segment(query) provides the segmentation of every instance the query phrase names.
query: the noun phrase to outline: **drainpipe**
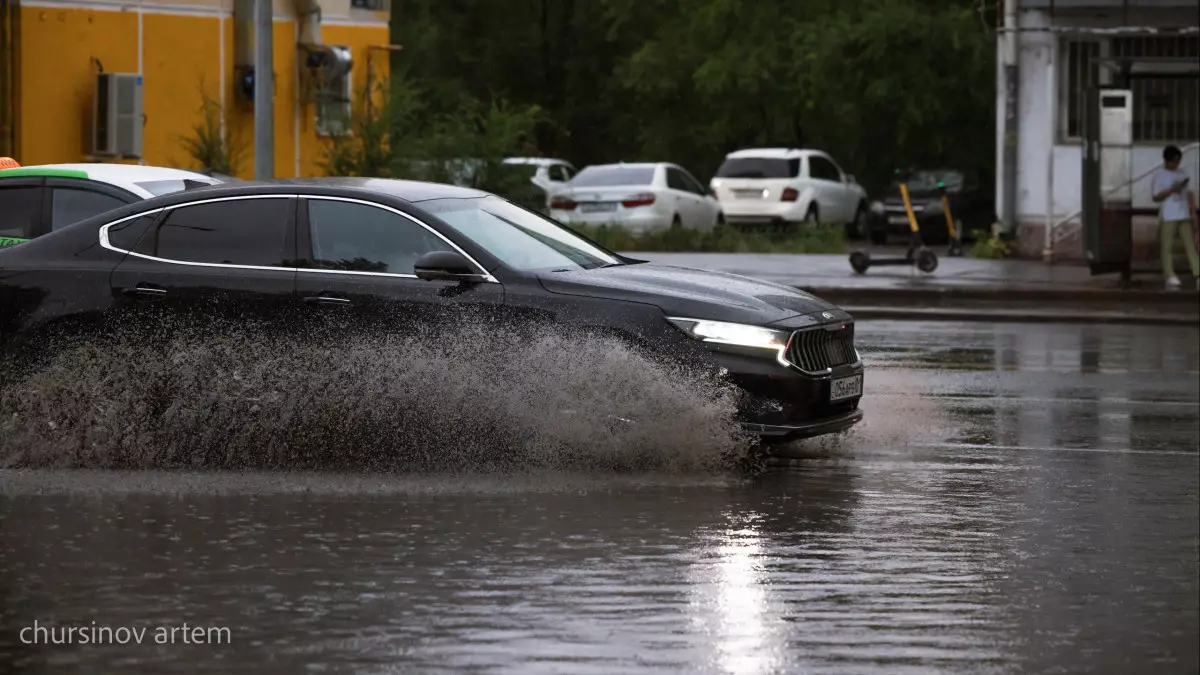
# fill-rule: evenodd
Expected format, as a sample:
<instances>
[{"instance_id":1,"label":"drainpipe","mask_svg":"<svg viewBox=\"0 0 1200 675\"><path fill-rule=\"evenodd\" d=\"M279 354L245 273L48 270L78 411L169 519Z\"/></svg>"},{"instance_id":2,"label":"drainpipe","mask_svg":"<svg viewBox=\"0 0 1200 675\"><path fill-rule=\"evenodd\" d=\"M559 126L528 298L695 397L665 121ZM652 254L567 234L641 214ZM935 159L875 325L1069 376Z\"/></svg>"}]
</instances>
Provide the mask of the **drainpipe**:
<instances>
[{"instance_id":1,"label":"drainpipe","mask_svg":"<svg viewBox=\"0 0 1200 675\"><path fill-rule=\"evenodd\" d=\"M15 29L15 12L11 0L0 0L0 156L7 156L11 157L16 155L14 138L15 134L15 93L13 59L13 44Z\"/></svg>"},{"instance_id":2,"label":"drainpipe","mask_svg":"<svg viewBox=\"0 0 1200 675\"><path fill-rule=\"evenodd\" d=\"M273 97L273 30L272 0L256 0L254 6L254 125L255 147L254 176L256 180L268 180L274 178Z\"/></svg>"},{"instance_id":3,"label":"drainpipe","mask_svg":"<svg viewBox=\"0 0 1200 675\"><path fill-rule=\"evenodd\" d=\"M1004 48L1003 53L1005 84L1005 105L1002 166L1003 183L1002 207L1004 228L1010 234L1015 232L1016 222L1017 185L1018 115L1018 82L1019 70L1018 65L1017 0L1004 0Z\"/></svg>"},{"instance_id":4,"label":"drainpipe","mask_svg":"<svg viewBox=\"0 0 1200 675\"><path fill-rule=\"evenodd\" d=\"M1044 237L1043 260L1048 263L1053 262L1054 208L1054 150L1057 137L1057 111L1055 53L1056 47L1051 37L1051 42L1047 46L1047 69L1046 73L1047 91L1046 96L1049 137L1046 162L1047 173L1046 188L1046 201L1044 227Z\"/></svg>"}]
</instances>

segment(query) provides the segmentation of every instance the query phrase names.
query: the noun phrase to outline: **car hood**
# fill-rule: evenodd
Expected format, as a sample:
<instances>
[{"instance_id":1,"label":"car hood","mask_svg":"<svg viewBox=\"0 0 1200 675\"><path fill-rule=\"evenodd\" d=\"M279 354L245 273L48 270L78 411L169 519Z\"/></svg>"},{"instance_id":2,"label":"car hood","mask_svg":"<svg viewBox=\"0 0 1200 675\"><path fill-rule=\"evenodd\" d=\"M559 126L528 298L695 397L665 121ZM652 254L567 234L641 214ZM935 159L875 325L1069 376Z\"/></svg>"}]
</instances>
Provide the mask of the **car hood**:
<instances>
[{"instance_id":1,"label":"car hood","mask_svg":"<svg viewBox=\"0 0 1200 675\"><path fill-rule=\"evenodd\" d=\"M794 317L837 308L825 300L791 287L733 274L648 263L639 263L599 269L543 273L539 277L542 285L551 293L589 297L597 297L656 305L668 315L760 325L769 325ZM837 317L847 317L844 312L838 311Z\"/></svg>"}]
</instances>

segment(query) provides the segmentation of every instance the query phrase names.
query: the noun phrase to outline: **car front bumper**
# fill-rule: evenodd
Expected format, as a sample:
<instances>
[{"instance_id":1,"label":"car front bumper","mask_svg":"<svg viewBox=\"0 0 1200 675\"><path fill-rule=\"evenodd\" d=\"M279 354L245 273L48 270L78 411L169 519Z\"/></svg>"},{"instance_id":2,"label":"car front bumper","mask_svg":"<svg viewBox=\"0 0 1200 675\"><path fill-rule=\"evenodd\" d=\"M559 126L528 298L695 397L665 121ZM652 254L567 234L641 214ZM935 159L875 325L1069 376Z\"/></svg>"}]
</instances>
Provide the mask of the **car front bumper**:
<instances>
[{"instance_id":1,"label":"car front bumper","mask_svg":"<svg viewBox=\"0 0 1200 675\"><path fill-rule=\"evenodd\" d=\"M849 378L861 378L865 388L864 366L859 358L855 362L830 368L828 372L815 375L802 372L793 366L785 366L773 358L765 358L760 354L751 355L734 350L718 350L712 356L728 380L744 393L738 411L744 430L770 442L784 442L844 431L861 421L863 414L859 407L863 389L855 396L831 401L833 382Z\"/></svg>"}]
</instances>

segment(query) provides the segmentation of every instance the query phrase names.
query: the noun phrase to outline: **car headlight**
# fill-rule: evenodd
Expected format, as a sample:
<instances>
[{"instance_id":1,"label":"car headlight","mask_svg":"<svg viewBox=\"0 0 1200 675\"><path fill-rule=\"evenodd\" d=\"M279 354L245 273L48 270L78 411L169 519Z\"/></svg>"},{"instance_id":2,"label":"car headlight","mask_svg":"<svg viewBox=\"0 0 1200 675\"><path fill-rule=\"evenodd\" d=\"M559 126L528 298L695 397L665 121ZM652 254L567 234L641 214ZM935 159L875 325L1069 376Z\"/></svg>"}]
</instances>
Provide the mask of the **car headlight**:
<instances>
[{"instance_id":1,"label":"car headlight","mask_svg":"<svg viewBox=\"0 0 1200 675\"><path fill-rule=\"evenodd\" d=\"M873 201L870 205L871 212L877 215L881 215L885 213L886 209L883 203L879 201Z\"/></svg>"},{"instance_id":2,"label":"car headlight","mask_svg":"<svg viewBox=\"0 0 1200 675\"><path fill-rule=\"evenodd\" d=\"M675 317L667 317L671 323L692 337L705 342L766 349L779 352L786 346L790 336L790 331L775 330L759 326L706 320Z\"/></svg>"}]
</instances>

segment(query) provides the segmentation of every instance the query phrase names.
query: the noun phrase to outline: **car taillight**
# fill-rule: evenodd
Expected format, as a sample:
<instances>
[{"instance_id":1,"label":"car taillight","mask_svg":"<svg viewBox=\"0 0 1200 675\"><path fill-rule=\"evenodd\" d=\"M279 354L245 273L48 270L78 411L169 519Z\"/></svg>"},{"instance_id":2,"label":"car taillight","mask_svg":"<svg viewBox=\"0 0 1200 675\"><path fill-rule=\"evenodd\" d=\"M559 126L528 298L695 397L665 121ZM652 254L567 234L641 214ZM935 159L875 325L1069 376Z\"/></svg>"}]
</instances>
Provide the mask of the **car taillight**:
<instances>
[{"instance_id":1,"label":"car taillight","mask_svg":"<svg viewBox=\"0 0 1200 675\"><path fill-rule=\"evenodd\" d=\"M566 197L556 196L550 201L550 208L556 210L574 210L577 206L576 202Z\"/></svg>"},{"instance_id":2,"label":"car taillight","mask_svg":"<svg viewBox=\"0 0 1200 675\"><path fill-rule=\"evenodd\" d=\"M785 188L782 193L781 201L788 202L793 202L797 200L799 195L798 191L793 188Z\"/></svg>"},{"instance_id":3,"label":"car taillight","mask_svg":"<svg viewBox=\"0 0 1200 675\"><path fill-rule=\"evenodd\" d=\"M652 193L638 193L625 198L622 202L622 205L627 208L652 205L655 201L655 195Z\"/></svg>"}]
</instances>

